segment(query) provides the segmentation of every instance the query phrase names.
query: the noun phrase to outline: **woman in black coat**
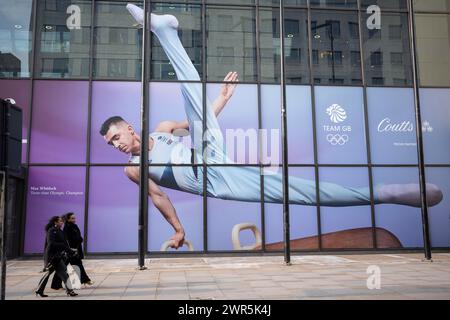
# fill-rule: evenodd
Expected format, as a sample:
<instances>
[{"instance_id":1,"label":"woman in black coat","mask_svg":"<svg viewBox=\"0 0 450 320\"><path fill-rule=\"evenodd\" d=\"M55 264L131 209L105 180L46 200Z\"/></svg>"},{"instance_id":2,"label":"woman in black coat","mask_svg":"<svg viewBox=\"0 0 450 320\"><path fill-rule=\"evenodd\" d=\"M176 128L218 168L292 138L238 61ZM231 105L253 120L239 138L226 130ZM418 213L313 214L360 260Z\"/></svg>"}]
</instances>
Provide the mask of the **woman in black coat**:
<instances>
[{"instance_id":1,"label":"woman in black coat","mask_svg":"<svg viewBox=\"0 0 450 320\"><path fill-rule=\"evenodd\" d=\"M83 246L82 247L83 239L80 229L76 223L76 217L74 213L67 213L64 217L64 234L67 241L70 247L77 250L78 254L69 261L73 265L77 265L80 269L80 280L81 284L92 285L93 283L87 274L82 263L82 259L84 259Z\"/></svg>"},{"instance_id":2,"label":"woman in black coat","mask_svg":"<svg viewBox=\"0 0 450 320\"><path fill-rule=\"evenodd\" d=\"M68 296L77 296L77 294L73 291L67 270L67 266L65 262L65 257L70 256L73 252L68 245L63 233L61 229L63 222L61 218L57 216L53 216L45 227L46 233L46 241L47 245L45 249L45 254L48 260L47 271L39 282L38 288L35 293L42 297L48 297L44 293L45 288L49 278L54 271L58 277L65 283Z\"/></svg>"}]
</instances>

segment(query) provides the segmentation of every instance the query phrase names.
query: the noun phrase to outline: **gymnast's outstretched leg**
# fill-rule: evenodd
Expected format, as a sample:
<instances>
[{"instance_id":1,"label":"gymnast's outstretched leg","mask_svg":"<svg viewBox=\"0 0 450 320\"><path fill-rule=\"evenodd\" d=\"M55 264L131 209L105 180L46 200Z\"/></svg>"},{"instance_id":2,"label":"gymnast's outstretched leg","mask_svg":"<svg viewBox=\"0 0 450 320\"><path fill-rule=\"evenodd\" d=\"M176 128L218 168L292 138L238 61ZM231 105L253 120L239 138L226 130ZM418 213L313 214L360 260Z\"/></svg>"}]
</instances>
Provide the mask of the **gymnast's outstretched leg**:
<instances>
[{"instance_id":1,"label":"gymnast's outstretched leg","mask_svg":"<svg viewBox=\"0 0 450 320\"><path fill-rule=\"evenodd\" d=\"M185 82L181 84L181 89L185 102L185 110L194 147L198 151L203 151L203 138L207 144L208 152L202 152L206 155L208 163L224 163L226 157L223 150L223 138L217 118L212 108L210 101L206 100L206 122L207 132L203 135L203 99L202 84L198 83L189 83ZM177 29L179 24L177 18L172 15L161 15L151 14L151 30L158 38L176 73L178 80L183 81L200 81L200 77L181 42L179 38ZM128 4L127 9L133 16L138 23L142 24L144 14L142 9L132 4Z\"/></svg>"}]
</instances>

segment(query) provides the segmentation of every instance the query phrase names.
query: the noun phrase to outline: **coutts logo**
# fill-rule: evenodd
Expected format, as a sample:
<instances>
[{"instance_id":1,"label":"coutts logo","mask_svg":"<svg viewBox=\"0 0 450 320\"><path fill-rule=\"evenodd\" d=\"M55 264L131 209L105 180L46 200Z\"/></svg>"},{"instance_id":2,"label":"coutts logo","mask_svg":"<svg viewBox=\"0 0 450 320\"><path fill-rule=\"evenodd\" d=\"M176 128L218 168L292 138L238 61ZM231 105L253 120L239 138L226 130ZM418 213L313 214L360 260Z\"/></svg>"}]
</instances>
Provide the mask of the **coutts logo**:
<instances>
[{"instance_id":1,"label":"coutts logo","mask_svg":"<svg viewBox=\"0 0 450 320\"><path fill-rule=\"evenodd\" d=\"M327 113L330 117L330 119L332 122L337 124L342 122L346 120L347 119L347 115L345 110L339 105L337 104L332 104L326 111Z\"/></svg>"},{"instance_id":2,"label":"coutts logo","mask_svg":"<svg viewBox=\"0 0 450 320\"><path fill-rule=\"evenodd\" d=\"M378 132L383 133L381 132L402 133L409 133L414 131L414 126L412 122L410 121L404 121L399 123L395 123L389 118L385 118L379 123L378 128Z\"/></svg>"}]
</instances>

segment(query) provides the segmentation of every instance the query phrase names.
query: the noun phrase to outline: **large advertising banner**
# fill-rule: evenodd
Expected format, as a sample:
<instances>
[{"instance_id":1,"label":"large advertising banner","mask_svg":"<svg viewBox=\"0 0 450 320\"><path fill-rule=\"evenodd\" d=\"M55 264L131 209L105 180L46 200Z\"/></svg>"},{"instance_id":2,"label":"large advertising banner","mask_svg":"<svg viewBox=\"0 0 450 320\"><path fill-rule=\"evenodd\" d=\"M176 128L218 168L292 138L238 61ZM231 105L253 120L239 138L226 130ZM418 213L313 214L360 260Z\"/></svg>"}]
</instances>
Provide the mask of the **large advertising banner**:
<instances>
[{"instance_id":1,"label":"large advertising banner","mask_svg":"<svg viewBox=\"0 0 450 320\"><path fill-rule=\"evenodd\" d=\"M27 198L27 211L26 216L24 253L27 254L39 253L43 252L46 234L44 228L52 216L61 216L67 213L72 212L76 215L78 224L83 235L84 230L85 202L85 167L30 167L29 174Z\"/></svg>"},{"instance_id":2,"label":"large advertising banner","mask_svg":"<svg viewBox=\"0 0 450 320\"><path fill-rule=\"evenodd\" d=\"M192 39L189 53L185 51L190 35L179 23L191 23L187 30L198 30L200 6L191 11L164 5L158 11L182 12L180 21L169 15L152 17L157 49L152 57L152 69L160 77L170 72L172 82L151 82L149 89L149 120L148 169L149 173L148 250L154 252L176 249L187 251L261 250L263 234L267 250L283 250L281 109L279 85L239 83L255 76L249 67L241 67L240 74L228 69L227 63L221 64L224 74L208 74L209 78L223 82L204 84L198 72L201 66L196 54L199 44ZM289 190L292 250L301 250L334 249L415 248L423 246L415 127L413 90L409 88L367 88L367 115L364 103L364 87L352 87L288 85L287 89ZM110 81L34 80L25 247L26 254L41 252L43 248L43 227L51 216L74 212L83 231L86 219L88 253L137 252L139 183L142 138L140 113L141 101L141 82ZM450 97L450 90L424 89L422 93L426 162L436 166L428 169L428 193L433 246L450 246L448 207L450 154L445 147L450 131L450 108L444 104ZM19 105L28 106L30 101L29 82L25 81L0 82L0 95L15 95ZM123 4L138 23L142 13L138 7ZM370 186L368 150L373 164L373 186ZM218 53L207 62L227 60L224 53ZM208 21L215 27L221 25L212 20L215 10L209 12ZM244 29L249 32L253 25L251 21ZM220 17L225 22L237 17ZM241 65L248 57L236 59ZM245 17L251 10L240 15Z\"/></svg>"}]
</instances>

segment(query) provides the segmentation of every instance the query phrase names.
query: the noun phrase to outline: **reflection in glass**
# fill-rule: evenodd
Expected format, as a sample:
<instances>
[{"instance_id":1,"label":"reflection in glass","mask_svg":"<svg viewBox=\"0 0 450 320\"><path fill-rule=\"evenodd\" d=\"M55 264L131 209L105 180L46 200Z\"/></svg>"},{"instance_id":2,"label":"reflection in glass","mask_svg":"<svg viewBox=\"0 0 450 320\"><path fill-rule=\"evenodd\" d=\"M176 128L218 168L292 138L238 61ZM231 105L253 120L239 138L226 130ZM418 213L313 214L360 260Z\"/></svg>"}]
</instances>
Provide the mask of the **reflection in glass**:
<instances>
[{"instance_id":1,"label":"reflection in glass","mask_svg":"<svg viewBox=\"0 0 450 320\"><path fill-rule=\"evenodd\" d=\"M198 5L166 4L153 4L152 12L156 14L170 14L175 16L179 22L178 35L182 44L200 76L202 76L202 37L201 14L201 7ZM151 76L153 80L177 80L177 76L174 69L162 47L160 42L156 36L152 36L151 64Z\"/></svg>"},{"instance_id":2,"label":"reflection in glass","mask_svg":"<svg viewBox=\"0 0 450 320\"><path fill-rule=\"evenodd\" d=\"M305 84L309 83L308 50L307 25L307 14L305 10L285 9L285 63L286 79L287 83ZM271 9L260 9L260 39L261 61L261 81L271 83L276 82L280 82L280 39L279 16L279 10L275 8Z\"/></svg>"},{"instance_id":3,"label":"reflection in glass","mask_svg":"<svg viewBox=\"0 0 450 320\"><path fill-rule=\"evenodd\" d=\"M366 80L368 85L405 86L412 86L412 71L411 56L409 42L408 21L407 14L396 14L384 13L383 20L381 29L370 30L364 26L363 31L363 47L365 58L365 64ZM364 25L366 19L363 15L361 23Z\"/></svg>"},{"instance_id":4,"label":"reflection in glass","mask_svg":"<svg viewBox=\"0 0 450 320\"><path fill-rule=\"evenodd\" d=\"M356 12L338 12L316 11L313 10L311 23L313 72L314 84L362 84L360 54L359 37L358 16Z\"/></svg>"},{"instance_id":5,"label":"reflection in glass","mask_svg":"<svg viewBox=\"0 0 450 320\"><path fill-rule=\"evenodd\" d=\"M241 76L241 81L256 81L257 74L256 55L256 22L254 9L234 8L227 7L227 8L208 6L207 11L206 31L207 33L207 64L208 80L213 81L221 81L228 72L232 70L237 71Z\"/></svg>"},{"instance_id":6,"label":"reflection in glass","mask_svg":"<svg viewBox=\"0 0 450 320\"><path fill-rule=\"evenodd\" d=\"M30 77L30 64L31 58L30 54L32 46L32 1L26 0L2 0L0 11L0 78L7 78Z\"/></svg>"},{"instance_id":7,"label":"reflection in glass","mask_svg":"<svg viewBox=\"0 0 450 320\"><path fill-rule=\"evenodd\" d=\"M37 46L35 71L36 77L49 78L89 78L89 72L90 29L91 17L91 2L87 1L65 0L57 1L38 1L37 12L38 21L37 30ZM72 12L70 15L66 13L68 9Z\"/></svg>"},{"instance_id":8,"label":"reflection in glass","mask_svg":"<svg viewBox=\"0 0 450 320\"><path fill-rule=\"evenodd\" d=\"M104 2L96 2L94 38L94 62L93 77L99 79L133 79L138 80L141 76L141 32L135 24L134 20L126 9L126 2L114 2L106 1Z\"/></svg>"},{"instance_id":9,"label":"reflection in glass","mask_svg":"<svg viewBox=\"0 0 450 320\"><path fill-rule=\"evenodd\" d=\"M450 86L450 14L416 14L416 20L417 54L419 64L420 82L422 86Z\"/></svg>"}]
</instances>

